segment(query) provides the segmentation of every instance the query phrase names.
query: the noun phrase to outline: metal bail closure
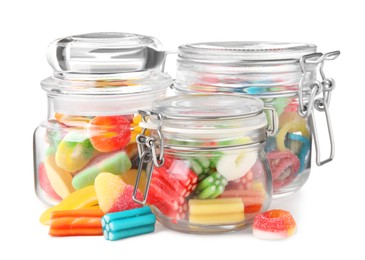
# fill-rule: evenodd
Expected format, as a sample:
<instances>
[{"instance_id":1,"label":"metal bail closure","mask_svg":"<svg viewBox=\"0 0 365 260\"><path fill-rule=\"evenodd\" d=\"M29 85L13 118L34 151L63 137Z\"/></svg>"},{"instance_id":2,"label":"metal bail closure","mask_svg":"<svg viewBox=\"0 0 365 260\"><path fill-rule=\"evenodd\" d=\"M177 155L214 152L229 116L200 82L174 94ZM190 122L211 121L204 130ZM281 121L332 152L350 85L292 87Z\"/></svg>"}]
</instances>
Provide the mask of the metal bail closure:
<instances>
[{"instance_id":1,"label":"metal bail closure","mask_svg":"<svg viewBox=\"0 0 365 260\"><path fill-rule=\"evenodd\" d=\"M267 129L267 135L273 136L274 135L275 135L278 129L278 116L276 112L274 107L269 105L265 105L264 110L265 110L269 113L270 113L270 123Z\"/></svg>"},{"instance_id":2,"label":"metal bail closure","mask_svg":"<svg viewBox=\"0 0 365 260\"><path fill-rule=\"evenodd\" d=\"M340 51L335 51L324 54L318 53L303 56L300 60L300 65L302 74L298 90L299 104L298 113L305 118L309 118L309 122L312 130L316 151L316 164L319 166L323 165L333 160L335 152L335 146L334 139L329 110L330 100L332 91L335 87L335 81L331 78L326 77L323 70L324 62L327 60L334 60L340 55ZM319 138L315 120L314 110L325 113L327 127L330 144L330 154L327 159L321 160L320 147ZM304 84L306 73L306 64L310 64L319 65L319 70L321 77L321 81L316 81L310 85L310 90L311 88L310 94L304 92ZM308 101L304 102L304 96L308 96Z\"/></svg>"},{"instance_id":3,"label":"metal bail closure","mask_svg":"<svg viewBox=\"0 0 365 260\"><path fill-rule=\"evenodd\" d=\"M142 122L145 127L149 122L149 118L153 117L155 122L151 123L151 128L143 127L141 134L137 135L136 139L140 161L138 167L138 171L134 188L132 199L136 202L141 204L145 204L148 197L148 193L153 171L154 166L160 167L164 164L164 160L163 156L164 152L164 146L163 137L161 133L161 127L163 122L163 118L161 114L155 112L149 111L140 110L138 111L142 118ZM137 197L138 188L140 183L140 177L144 169L147 177L147 181L142 200L139 200ZM158 136L157 140L156 138L145 135L147 129L152 129L156 130Z\"/></svg>"},{"instance_id":4,"label":"metal bail closure","mask_svg":"<svg viewBox=\"0 0 365 260\"><path fill-rule=\"evenodd\" d=\"M319 140L318 133L315 120L315 112L311 113L310 120L310 126L313 132L314 144L315 144L316 152L316 163L319 167L333 160L335 153L335 145L333 131L330 116L326 102L322 99L318 99L314 101L314 106L319 112L323 111L325 114L328 133L329 137L330 145L330 154L328 158L323 160L321 160L321 156Z\"/></svg>"}]
</instances>

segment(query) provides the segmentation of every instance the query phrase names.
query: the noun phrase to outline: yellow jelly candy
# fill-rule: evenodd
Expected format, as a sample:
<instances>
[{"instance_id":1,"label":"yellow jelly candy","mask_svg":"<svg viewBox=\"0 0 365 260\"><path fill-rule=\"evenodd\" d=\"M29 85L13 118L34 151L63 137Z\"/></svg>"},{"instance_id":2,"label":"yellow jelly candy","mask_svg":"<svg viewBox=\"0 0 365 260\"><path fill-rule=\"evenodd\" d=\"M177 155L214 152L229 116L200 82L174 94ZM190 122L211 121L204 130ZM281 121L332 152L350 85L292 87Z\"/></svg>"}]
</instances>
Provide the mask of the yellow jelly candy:
<instances>
[{"instance_id":1,"label":"yellow jelly candy","mask_svg":"<svg viewBox=\"0 0 365 260\"><path fill-rule=\"evenodd\" d=\"M307 137L305 138L310 138L310 134L306 126L306 121L304 120L294 120L296 121L292 121L288 122L280 128L276 136L277 147L279 151L285 151L290 150L285 146L285 142L286 134L289 133L293 133L300 132L302 136Z\"/></svg>"},{"instance_id":2,"label":"yellow jelly candy","mask_svg":"<svg viewBox=\"0 0 365 260\"><path fill-rule=\"evenodd\" d=\"M60 168L56 165L55 159L53 155L49 155L45 160L44 164L47 176L52 187L57 194L62 198L63 198L67 197L70 193L74 191L74 189L72 185L72 174Z\"/></svg>"},{"instance_id":3,"label":"yellow jelly candy","mask_svg":"<svg viewBox=\"0 0 365 260\"><path fill-rule=\"evenodd\" d=\"M57 205L52 207L48 209L42 214L40 218L40 222L45 225L49 225L50 221L52 211L69 210L87 208L89 208L93 206L98 205L98 202L96 194L94 187L94 185L91 185L71 193L63 200Z\"/></svg>"}]
</instances>

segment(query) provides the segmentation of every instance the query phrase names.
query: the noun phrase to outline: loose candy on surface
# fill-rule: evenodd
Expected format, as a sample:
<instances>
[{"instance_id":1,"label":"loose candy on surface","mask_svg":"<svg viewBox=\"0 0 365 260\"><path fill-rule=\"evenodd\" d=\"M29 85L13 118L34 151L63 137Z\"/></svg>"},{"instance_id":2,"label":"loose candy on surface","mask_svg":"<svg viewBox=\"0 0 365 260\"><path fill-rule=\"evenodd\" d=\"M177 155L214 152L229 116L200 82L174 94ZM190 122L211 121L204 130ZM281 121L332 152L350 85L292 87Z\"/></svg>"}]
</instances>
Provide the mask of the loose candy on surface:
<instances>
[{"instance_id":1,"label":"loose candy on surface","mask_svg":"<svg viewBox=\"0 0 365 260\"><path fill-rule=\"evenodd\" d=\"M103 216L102 221L101 221L105 239L108 240L112 240L112 241L134 236L153 232L155 228L156 219L151 210L148 206L143 206L145 207L112 213L109 213Z\"/></svg>"},{"instance_id":2,"label":"loose candy on surface","mask_svg":"<svg viewBox=\"0 0 365 260\"><path fill-rule=\"evenodd\" d=\"M51 186L56 193L56 194L62 198L64 198L74 191L74 189L72 185L72 177L71 173L68 172L57 166L55 159L53 155L50 155L45 159L44 164L45 173L46 173L48 179Z\"/></svg>"},{"instance_id":3,"label":"loose candy on surface","mask_svg":"<svg viewBox=\"0 0 365 260\"><path fill-rule=\"evenodd\" d=\"M78 209L89 208L98 204L96 193L93 185L91 185L79 190L75 191L71 193L58 204L48 209L41 215L40 220L41 223L46 225L50 223L51 213L55 211L68 210Z\"/></svg>"},{"instance_id":4,"label":"loose candy on surface","mask_svg":"<svg viewBox=\"0 0 365 260\"><path fill-rule=\"evenodd\" d=\"M287 211L283 210L269 210L269 211L256 215L254 219L253 228L253 233L255 237L262 239L272 240L283 239L288 237L294 234L296 230L296 223L294 219L291 214Z\"/></svg>"},{"instance_id":5,"label":"loose candy on surface","mask_svg":"<svg viewBox=\"0 0 365 260\"><path fill-rule=\"evenodd\" d=\"M280 152L274 151L276 152L271 152L267 154L272 176L273 184L274 191L278 189L291 183L297 175L300 167L300 162L297 156L290 151Z\"/></svg>"},{"instance_id":6,"label":"loose candy on surface","mask_svg":"<svg viewBox=\"0 0 365 260\"><path fill-rule=\"evenodd\" d=\"M50 226L49 235L54 236L79 236L102 235L103 233L101 223L101 218L104 214L101 210L87 209L80 209L78 210L74 210L56 211L52 212L50 222Z\"/></svg>"},{"instance_id":7,"label":"loose candy on surface","mask_svg":"<svg viewBox=\"0 0 365 260\"><path fill-rule=\"evenodd\" d=\"M88 125L88 135L92 144L94 148L100 152L111 152L119 150L124 148L129 142L131 137L130 122L126 117L122 116L97 116L91 120Z\"/></svg>"},{"instance_id":8,"label":"loose candy on surface","mask_svg":"<svg viewBox=\"0 0 365 260\"><path fill-rule=\"evenodd\" d=\"M193 224L219 225L220 224L231 224L244 221L245 217L244 210L244 204L240 198L220 198L218 199L210 199L206 200L190 199L189 202L189 222Z\"/></svg>"},{"instance_id":9,"label":"loose candy on surface","mask_svg":"<svg viewBox=\"0 0 365 260\"><path fill-rule=\"evenodd\" d=\"M40 163L38 169L38 178L39 184L42 190L51 198L57 201L59 201L63 199L56 193L51 184L46 173L46 169L45 168L44 163Z\"/></svg>"},{"instance_id":10,"label":"loose candy on surface","mask_svg":"<svg viewBox=\"0 0 365 260\"><path fill-rule=\"evenodd\" d=\"M74 131L76 132L71 132L66 135L59 144L55 156L57 166L69 172L74 173L80 170L85 167L93 156L95 151L89 140L83 133Z\"/></svg>"},{"instance_id":11,"label":"loose candy on surface","mask_svg":"<svg viewBox=\"0 0 365 260\"><path fill-rule=\"evenodd\" d=\"M96 177L102 172L109 172L113 174L118 175L122 174L128 171L132 167L131 162L128 156L124 151L118 152L100 155L101 156L95 158L88 166L76 174L72 180L72 184L75 189L80 189L89 185L93 185Z\"/></svg>"},{"instance_id":12,"label":"loose candy on surface","mask_svg":"<svg viewBox=\"0 0 365 260\"><path fill-rule=\"evenodd\" d=\"M96 177L95 182L95 189L97 196L98 202L101 210L105 213L121 211L141 207L141 205L133 201L132 198L134 188L130 185L128 185L119 177L111 173L107 172L102 172ZM137 199L142 200L143 196L138 190Z\"/></svg>"}]
</instances>

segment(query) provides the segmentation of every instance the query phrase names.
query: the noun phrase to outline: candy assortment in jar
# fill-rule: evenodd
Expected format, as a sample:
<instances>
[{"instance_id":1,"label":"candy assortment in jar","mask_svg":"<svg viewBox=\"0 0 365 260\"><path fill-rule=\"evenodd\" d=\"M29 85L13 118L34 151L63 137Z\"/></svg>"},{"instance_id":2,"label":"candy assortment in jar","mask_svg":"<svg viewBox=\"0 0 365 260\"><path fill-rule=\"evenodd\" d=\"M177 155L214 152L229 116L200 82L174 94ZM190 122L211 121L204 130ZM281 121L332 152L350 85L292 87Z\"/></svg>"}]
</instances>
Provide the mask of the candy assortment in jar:
<instances>
[{"instance_id":1,"label":"candy assortment in jar","mask_svg":"<svg viewBox=\"0 0 365 260\"><path fill-rule=\"evenodd\" d=\"M86 205L91 206L99 205L95 199L95 192L88 192L84 194L80 192L94 185L99 174L105 172L115 175L118 179L125 180L129 185L135 182L136 172L138 165L138 151L135 137L142 131L138 125L141 120L138 110L150 108L153 100L164 96L167 88L171 85L172 79L162 71L165 55L160 49L160 42L151 37L125 33L94 33L90 34L72 36L56 40L48 47L47 58L54 71L52 76L42 81L41 85L47 93L49 106L47 120L36 129L34 136L34 158L36 193L41 200L50 205L58 205L75 193L75 202L67 205L64 209L82 208ZM49 220L48 214L45 221Z\"/></svg>"},{"instance_id":2,"label":"candy assortment in jar","mask_svg":"<svg viewBox=\"0 0 365 260\"><path fill-rule=\"evenodd\" d=\"M317 148L319 143L316 133L314 114L320 112L329 113L328 109L331 92L334 86L334 80L326 77L323 71L323 61L338 58L339 51L324 54L316 52L316 46L312 44L298 43L263 42L208 42L183 45L179 47L179 53L175 85L175 94L200 93L251 95L262 99L266 105L274 107L279 120L278 130L274 136L268 137L265 148L273 175L273 187L275 196L287 195L299 189L308 179L311 167L311 155L312 151L311 140L313 136ZM321 165L333 159L334 152L331 145L331 151L328 159L322 160L317 152L317 164ZM332 146L333 138L330 123L327 120L329 137ZM321 76L321 80L317 80L317 74Z\"/></svg>"},{"instance_id":3,"label":"candy assortment in jar","mask_svg":"<svg viewBox=\"0 0 365 260\"><path fill-rule=\"evenodd\" d=\"M225 232L249 227L255 215L266 210L271 200L272 189L270 172L264 149L264 145L268 128L266 117L263 108L263 104L259 99L227 95L183 95L157 100L153 105L152 111L140 111L143 119L139 126L151 130L150 136L143 132L137 138L141 160L140 170L145 169L150 180L150 184L144 192L144 201L153 208L159 222L172 229L184 232L208 233ZM144 202L135 197L135 201ZM151 169L152 162L155 166Z\"/></svg>"}]
</instances>

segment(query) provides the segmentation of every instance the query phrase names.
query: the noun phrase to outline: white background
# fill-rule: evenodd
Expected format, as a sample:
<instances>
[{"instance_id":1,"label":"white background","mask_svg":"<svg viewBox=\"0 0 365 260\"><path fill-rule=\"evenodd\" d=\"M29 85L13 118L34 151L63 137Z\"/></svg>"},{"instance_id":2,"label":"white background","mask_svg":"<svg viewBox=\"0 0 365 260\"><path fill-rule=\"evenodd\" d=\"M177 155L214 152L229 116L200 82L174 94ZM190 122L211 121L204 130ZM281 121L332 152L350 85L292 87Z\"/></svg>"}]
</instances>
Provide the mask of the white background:
<instances>
[{"instance_id":1,"label":"white background","mask_svg":"<svg viewBox=\"0 0 365 260\"><path fill-rule=\"evenodd\" d=\"M365 66L364 43L364 9L355 1L282 1L192 1L108 1L17 1L1 1L0 29L0 63L1 67L0 136L1 161L0 180L1 209L0 220L0 259L15 259L25 254L33 259L129 259L135 255L139 258L180 259L313 259L337 257L349 259L364 259L364 217L361 212L364 208L364 141L360 124L364 122L363 103ZM156 233L114 242L105 241L103 237L85 237L53 238L48 236L48 229L38 222L38 218L46 207L36 198L33 187L32 140L33 129L46 117L47 105L45 92L41 90L39 82L52 73L45 57L46 46L54 39L70 35L97 31L114 31L131 32L155 36L162 41L168 50L176 49L179 44L203 41L228 40L257 40L309 42L317 44L320 51L342 50L340 58L327 68L328 74L337 80L337 87L334 92L331 109L337 147L335 161L322 167L313 166L309 180L301 190L292 196L272 203L272 208L281 208L291 211L297 221L298 231L292 238L281 241L262 241L253 237L250 230L230 234L205 236L183 234L171 231L158 225Z\"/></svg>"}]
</instances>

